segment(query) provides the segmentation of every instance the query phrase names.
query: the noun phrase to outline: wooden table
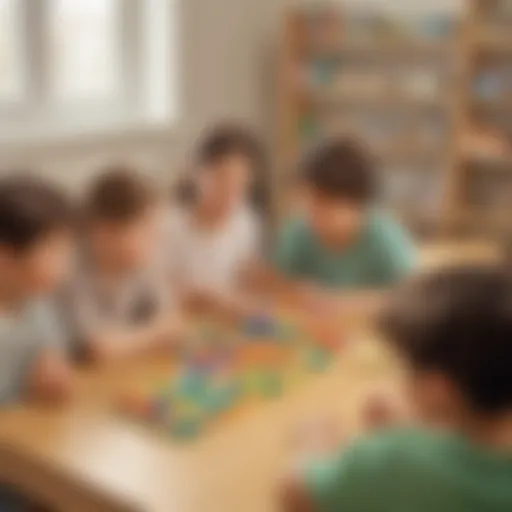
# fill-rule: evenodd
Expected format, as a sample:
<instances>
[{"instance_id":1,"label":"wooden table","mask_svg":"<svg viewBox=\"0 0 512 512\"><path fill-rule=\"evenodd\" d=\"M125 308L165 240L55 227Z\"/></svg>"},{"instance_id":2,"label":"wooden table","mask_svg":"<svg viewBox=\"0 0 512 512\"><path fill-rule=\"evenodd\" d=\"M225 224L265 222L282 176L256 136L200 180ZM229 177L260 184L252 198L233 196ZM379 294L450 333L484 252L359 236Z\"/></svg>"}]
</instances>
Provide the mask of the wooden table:
<instances>
[{"instance_id":1,"label":"wooden table","mask_svg":"<svg viewBox=\"0 0 512 512\"><path fill-rule=\"evenodd\" d=\"M78 400L62 409L52 410L34 407L24 407L0 413L0 477L13 482L28 494L65 512L157 511L162 512L276 512L275 487L293 450L290 442L294 428L304 418L327 414L340 415L348 432L357 432L361 396L372 386L379 386L393 379L393 367L372 341L364 337L345 353L330 372L311 381L277 401L264 404L219 424L191 445L179 445L119 417L112 410L115 395L128 383L169 363L158 361L141 361L117 369L84 371L80 376ZM483 245L453 246L430 247L421 254L425 265L430 267L447 262L454 264L475 260L493 260L497 252Z\"/></svg>"}]
</instances>

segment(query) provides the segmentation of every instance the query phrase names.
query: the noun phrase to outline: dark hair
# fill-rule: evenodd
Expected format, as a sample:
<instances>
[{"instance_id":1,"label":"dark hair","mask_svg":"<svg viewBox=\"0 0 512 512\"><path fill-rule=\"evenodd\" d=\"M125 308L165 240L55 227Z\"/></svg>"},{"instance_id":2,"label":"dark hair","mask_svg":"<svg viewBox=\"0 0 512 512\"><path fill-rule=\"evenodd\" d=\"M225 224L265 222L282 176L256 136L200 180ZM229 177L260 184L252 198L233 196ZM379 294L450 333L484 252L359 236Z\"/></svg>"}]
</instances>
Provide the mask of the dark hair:
<instances>
[{"instance_id":1,"label":"dark hair","mask_svg":"<svg viewBox=\"0 0 512 512\"><path fill-rule=\"evenodd\" d=\"M100 174L91 187L85 201L85 215L87 219L120 222L125 222L136 218L157 202L158 198L157 192L148 181L132 170L126 167L119 166L108 168Z\"/></svg>"},{"instance_id":2,"label":"dark hair","mask_svg":"<svg viewBox=\"0 0 512 512\"><path fill-rule=\"evenodd\" d=\"M304 158L300 171L300 179L320 192L335 199L346 199L361 203L365 203L374 199L377 188L374 163L366 150L354 140L347 138L328 140L315 148Z\"/></svg>"},{"instance_id":3,"label":"dark hair","mask_svg":"<svg viewBox=\"0 0 512 512\"><path fill-rule=\"evenodd\" d=\"M206 167L212 169L212 165L231 155L243 155L250 161L255 175L254 183L251 192L251 199L258 207L265 207L268 200L268 189L267 162L266 153L263 145L255 133L242 123L232 122L223 122L207 130L200 138L195 149L195 159L196 169L201 170ZM176 194L180 200L186 203L192 202L196 195L195 185L190 175L184 175L183 179L178 183Z\"/></svg>"},{"instance_id":4,"label":"dark hair","mask_svg":"<svg viewBox=\"0 0 512 512\"><path fill-rule=\"evenodd\" d=\"M441 372L450 378L476 411L489 414L502 412L512 407L512 274L509 269L489 266L474 266L463 268L442 270L416 279L397 292L392 298L382 319L382 325L386 334L414 368L421 370L433 370Z\"/></svg>"},{"instance_id":5,"label":"dark hair","mask_svg":"<svg viewBox=\"0 0 512 512\"><path fill-rule=\"evenodd\" d=\"M263 157L263 150L260 142L255 134L248 128L241 124L235 123L224 123L215 126L209 130L200 138L196 152L198 164L203 165L213 164L226 157L235 154L243 155L249 159L255 168L259 168Z\"/></svg>"},{"instance_id":6,"label":"dark hair","mask_svg":"<svg viewBox=\"0 0 512 512\"><path fill-rule=\"evenodd\" d=\"M56 188L34 177L25 175L8 177L0 180L0 244L11 247L17 250L23 250L28 248L45 236L57 230L71 227L74 215L65 195Z\"/></svg>"}]
</instances>

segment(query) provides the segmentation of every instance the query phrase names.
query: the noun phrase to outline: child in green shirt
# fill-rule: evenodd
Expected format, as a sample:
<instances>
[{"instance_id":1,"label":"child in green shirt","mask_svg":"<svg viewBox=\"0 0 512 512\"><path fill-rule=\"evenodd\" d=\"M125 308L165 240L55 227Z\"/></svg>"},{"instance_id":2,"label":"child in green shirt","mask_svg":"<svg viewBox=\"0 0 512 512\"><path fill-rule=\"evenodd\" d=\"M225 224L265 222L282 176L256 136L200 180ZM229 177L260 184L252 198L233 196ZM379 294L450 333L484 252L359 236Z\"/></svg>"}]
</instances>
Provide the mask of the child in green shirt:
<instances>
[{"instance_id":1,"label":"child in green shirt","mask_svg":"<svg viewBox=\"0 0 512 512\"><path fill-rule=\"evenodd\" d=\"M409 392L419 416L429 428L407 428L384 431L372 438L363 440L332 459L310 465L299 478L288 484L284 494L285 510L297 512L433 512L506 512L512 510L512 375L510 368L512 357L512 274L505 269L485 267L446 270L416 279L391 300L383 325L388 336L405 360L409 369Z\"/></svg>"},{"instance_id":2,"label":"child in green shirt","mask_svg":"<svg viewBox=\"0 0 512 512\"><path fill-rule=\"evenodd\" d=\"M352 290L381 289L393 284L409 273L414 263L413 244L404 229L390 217L375 207L377 189L374 165L362 147L348 139L335 139L319 147L305 160L300 173L304 211L302 216L291 219L279 235L275 257L275 264L280 275L289 281L313 284L335 289Z\"/></svg>"}]
</instances>

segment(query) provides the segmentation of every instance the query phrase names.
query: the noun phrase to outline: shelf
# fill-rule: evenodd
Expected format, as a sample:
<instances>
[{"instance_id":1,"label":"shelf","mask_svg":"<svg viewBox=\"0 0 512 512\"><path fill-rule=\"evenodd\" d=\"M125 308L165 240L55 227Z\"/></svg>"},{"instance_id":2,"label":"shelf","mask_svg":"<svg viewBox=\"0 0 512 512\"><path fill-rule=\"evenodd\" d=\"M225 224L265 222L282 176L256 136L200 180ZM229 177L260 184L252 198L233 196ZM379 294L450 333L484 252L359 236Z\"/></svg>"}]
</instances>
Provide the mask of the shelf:
<instances>
[{"instance_id":1,"label":"shelf","mask_svg":"<svg viewBox=\"0 0 512 512\"><path fill-rule=\"evenodd\" d=\"M344 58L353 55L360 57L401 58L407 57L424 58L433 58L446 57L455 53L456 48L451 42L443 41L438 42L410 39L412 40L364 41L345 41L338 46L325 49L309 48L306 53L307 57L316 57L327 56Z\"/></svg>"},{"instance_id":2,"label":"shelf","mask_svg":"<svg viewBox=\"0 0 512 512\"><path fill-rule=\"evenodd\" d=\"M385 150L377 153L377 158L385 164L405 164L409 163L428 164L441 163L446 160L448 155L446 148L436 148L432 149L420 148L415 149L403 148L404 149Z\"/></svg>"},{"instance_id":3,"label":"shelf","mask_svg":"<svg viewBox=\"0 0 512 512\"><path fill-rule=\"evenodd\" d=\"M468 164L473 164L481 166L486 166L496 168L496 167L509 168L512 172L512 155L486 155L478 153L467 153L463 155L463 160Z\"/></svg>"},{"instance_id":4,"label":"shelf","mask_svg":"<svg viewBox=\"0 0 512 512\"><path fill-rule=\"evenodd\" d=\"M322 106L327 105L331 106L335 104L342 106L349 104L362 108L376 108L380 109L397 108L401 108L418 110L447 108L448 102L446 97L424 98L404 95L398 96L386 95L366 96L354 94L349 95L332 91L321 91L310 90L311 101Z\"/></svg>"},{"instance_id":5,"label":"shelf","mask_svg":"<svg viewBox=\"0 0 512 512\"><path fill-rule=\"evenodd\" d=\"M478 50L489 52L502 53L512 53L512 38L509 34L497 33L492 31L492 28L488 28L484 29L476 30L475 43Z\"/></svg>"},{"instance_id":6,"label":"shelf","mask_svg":"<svg viewBox=\"0 0 512 512\"><path fill-rule=\"evenodd\" d=\"M474 206L467 206L457 215L456 222L471 223L476 226L487 227L491 226L494 227L512 227L509 213L504 211L500 213L491 212L484 207Z\"/></svg>"},{"instance_id":7,"label":"shelf","mask_svg":"<svg viewBox=\"0 0 512 512\"><path fill-rule=\"evenodd\" d=\"M410 56L443 57L453 52L455 48L452 43L444 42L434 42L407 40L399 40L397 41L384 41L380 42L374 41L366 43L362 42L345 42L338 51L341 55L354 54L368 56L398 56L396 57Z\"/></svg>"},{"instance_id":8,"label":"shelf","mask_svg":"<svg viewBox=\"0 0 512 512\"><path fill-rule=\"evenodd\" d=\"M492 100L478 99L473 99L472 102L474 106L478 109L483 110L505 110L507 111L512 110L512 100L506 99L496 99Z\"/></svg>"}]
</instances>

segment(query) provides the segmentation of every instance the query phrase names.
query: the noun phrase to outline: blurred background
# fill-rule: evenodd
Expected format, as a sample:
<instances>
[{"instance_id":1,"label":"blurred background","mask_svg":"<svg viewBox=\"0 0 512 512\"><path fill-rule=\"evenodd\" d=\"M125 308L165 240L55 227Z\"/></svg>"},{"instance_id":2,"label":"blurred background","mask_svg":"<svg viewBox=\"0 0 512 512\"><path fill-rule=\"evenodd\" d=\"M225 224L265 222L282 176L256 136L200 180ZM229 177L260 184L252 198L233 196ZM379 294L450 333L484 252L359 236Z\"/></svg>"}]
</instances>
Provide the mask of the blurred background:
<instances>
[{"instance_id":1,"label":"blurred background","mask_svg":"<svg viewBox=\"0 0 512 512\"><path fill-rule=\"evenodd\" d=\"M271 151L272 179L270 185L274 213L284 214L290 202L286 178L303 150L325 136L337 133L354 135L364 141L377 158L382 170L382 201L421 237L452 236L490 237L510 246L512 235L512 0L338 0L330 2L287 0L0 0L0 169L32 169L78 192L101 166L114 160L128 162L169 185L186 166L187 156L202 128L225 118L246 120L260 130Z\"/></svg>"}]
</instances>

